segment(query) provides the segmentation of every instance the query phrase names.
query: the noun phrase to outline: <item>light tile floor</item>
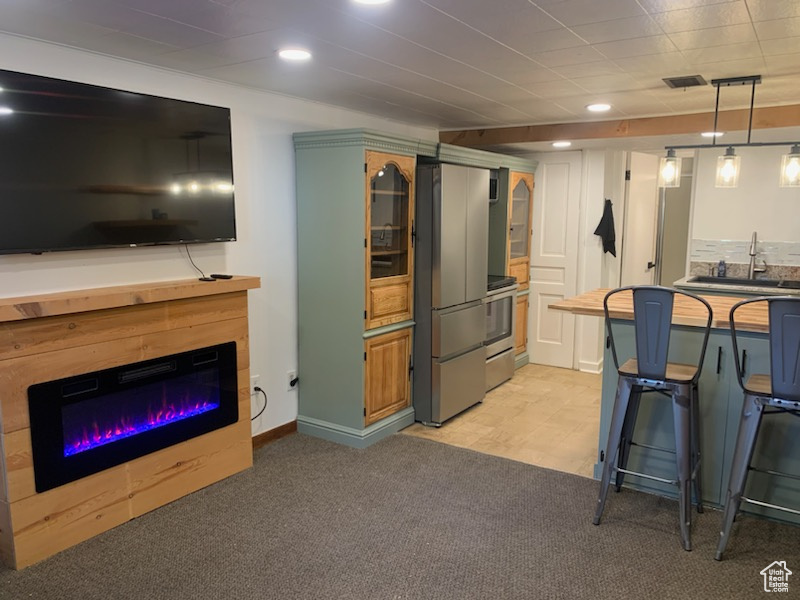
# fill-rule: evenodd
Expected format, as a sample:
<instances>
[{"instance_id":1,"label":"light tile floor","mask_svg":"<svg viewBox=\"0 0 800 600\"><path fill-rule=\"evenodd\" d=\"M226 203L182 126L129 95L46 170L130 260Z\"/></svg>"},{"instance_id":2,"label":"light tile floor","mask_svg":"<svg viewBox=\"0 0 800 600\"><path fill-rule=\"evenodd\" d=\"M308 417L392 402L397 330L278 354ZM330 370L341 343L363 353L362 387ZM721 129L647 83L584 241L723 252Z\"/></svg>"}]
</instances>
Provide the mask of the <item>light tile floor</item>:
<instances>
[{"instance_id":1,"label":"light tile floor","mask_svg":"<svg viewBox=\"0 0 800 600\"><path fill-rule=\"evenodd\" d=\"M449 420L440 428L427 427L417 423L403 430L404 433L556 470L592 477L594 464L596 460L600 413L601 376L572 370L531 364L518 369L511 380L489 392L482 403Z\"/></svg>"}]
</instances>

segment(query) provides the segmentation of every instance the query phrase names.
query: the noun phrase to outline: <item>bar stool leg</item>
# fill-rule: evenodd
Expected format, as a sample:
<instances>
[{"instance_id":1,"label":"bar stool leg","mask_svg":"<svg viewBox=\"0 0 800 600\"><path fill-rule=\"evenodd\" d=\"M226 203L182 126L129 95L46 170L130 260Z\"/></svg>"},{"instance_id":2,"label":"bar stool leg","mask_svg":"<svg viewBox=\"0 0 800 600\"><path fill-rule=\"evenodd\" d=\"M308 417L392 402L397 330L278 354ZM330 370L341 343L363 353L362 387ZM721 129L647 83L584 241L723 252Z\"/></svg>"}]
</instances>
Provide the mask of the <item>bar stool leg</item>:
<instances>
[{"instance_id":1,"label":"bar stool leg","mask_svg":"<svg viewBox=\"0 0 800 600\"><path fill-rule=\"evenodd\" d=\"M593 521L594 525L599 525L603 511L619 447L621 434L630 398L632 385L631 381L624 376L620 376L618 382L611 422L601 481L600 490L597 502L596 512Z\"/></svg>"},{"instance_id":2,"label":"bar stool leg","mask_svg":"<svg viewBox=\"0 0 800 600\"><path fill-rule=\"evenodd\" d=\"M684 549L690 552L691 548L690 530L691 526L691 431L691 409L691 384L675 386L672 399L676 449L676 459L678 475L680 522L681 533Z\"/></svg>"},{"instance_id":3,"label":"bar stool leg","mask_svg":"<svg viewBox=\"0 0 800 600\"><path fill-rule=\"evenodd\" d=\"M732 462L719 541L715 557L716 560L721 560L727 544L733 523L740 506L750 462L754 450L755 442L761 419L763 409L756 396L745 394L741 417Z\"/></svg>"},{"instance_id":4,"label":"bar stool leg","mask_svg":"<svg viewBox=\"0 0 800 600\"><path fill-rule=\"evenodd\" d=\"M642 386L636 385L632 385L630 398L624 421L620 440L619 455L617 463L618 468L626 469L630 452L632 438L640 404L642 390ZM624 481L625 474L618 470L616 476L616 492L620 491Z\"/></svg>"},{"instance_id":5,"label":"bar stool leg","mask_svg":"<svg viewBox=\"0 0 800 600\"><path fill-rule=\"evenodd\" d=\"M696 382L692 387L692 394L691 398L692 408L691 420L692 440L692 464L693 488L697 511L699 513L703 513L702 497L701 454L700 421L699 398L699 390Z\"/></svg>"}]
</instances>

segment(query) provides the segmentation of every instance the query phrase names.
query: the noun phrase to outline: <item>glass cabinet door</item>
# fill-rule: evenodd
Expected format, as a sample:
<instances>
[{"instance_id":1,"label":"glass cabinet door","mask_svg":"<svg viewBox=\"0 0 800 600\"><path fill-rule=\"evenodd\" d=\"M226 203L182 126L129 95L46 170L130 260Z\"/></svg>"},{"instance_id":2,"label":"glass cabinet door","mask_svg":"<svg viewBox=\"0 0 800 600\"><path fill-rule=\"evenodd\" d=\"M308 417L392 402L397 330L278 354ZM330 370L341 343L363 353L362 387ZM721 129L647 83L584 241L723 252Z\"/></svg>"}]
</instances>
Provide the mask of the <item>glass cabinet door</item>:
<instances>
[{"instance_id":1,"label":"glass cabinet door","mask_svg":"<svg viewBox=\"0 0 800 600\"><path fill-rule=\"evenodd\" d=\"M511 171L509 175L508 215L507 262L507 274L516 278L520 291L528 289L530 273L530 250L532 198L534 181L532 173L515 172Z\"/></svg>"},{"instance_id":2,"label":"glass cabinet door","mask_svg":"<svg viewBox=\"0 0 800 600\"><path fill-rule=\"evenodd\" d=\"M375 279L409 274L409 233L410 183L395 164L388 163L377 170L371 178L369 191L370 201L370 279Z\"/></svg>"},{"instance_id":3,"label":"glass cabinet door","mask_svg":"<svg viewBox=\"0 0 800 600\"><path fill-rule=\"evenodd\" d=\"M511 221L509 234L510 240L509 258L511 259L527 257L529 253L529 241L530 235L529 231L531 198L532 191L529 187L525 179L520 179L513 188L511 200Z\"/></svg>"},{"instance_id":4,"label":"glass cabinet door","mask_svg":"<svg viewBox=\"0 0 800 600\"><path fill-rule=\"evenodd\" d=\"M414 175L417 159L413 156L399 156L370 150L366 152L366 234L365 238L367 291L365 313L366 328L371 329L412 319L413 301L412 276L413 272L412 227L414 215Z\"/></svg>"}]
</instances>

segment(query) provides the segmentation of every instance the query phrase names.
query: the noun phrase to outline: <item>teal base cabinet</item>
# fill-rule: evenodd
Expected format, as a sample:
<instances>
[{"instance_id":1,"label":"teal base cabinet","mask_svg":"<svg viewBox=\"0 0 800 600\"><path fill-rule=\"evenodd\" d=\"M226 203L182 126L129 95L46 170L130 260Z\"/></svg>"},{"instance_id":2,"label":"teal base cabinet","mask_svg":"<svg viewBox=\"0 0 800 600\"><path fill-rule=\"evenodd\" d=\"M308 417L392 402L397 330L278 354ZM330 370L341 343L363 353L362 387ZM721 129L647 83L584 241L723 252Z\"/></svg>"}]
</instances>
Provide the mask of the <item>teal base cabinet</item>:
<instances>
[{"instance_id":1,"label":"teal base cabinet","mask_svg":"<svg viewBox=\"0 0 800 600\"><path fill-rule=\"evenodd\" d=\"M368 427L357 427L353 428L344 426L331 421L325 421L298 414L297 425L298 432L352 447L362 449L390 435L398 432L414 423L414 408L409 407Z\"/></svg>"},{"instance_id":2,"label":"teal base cabinet","mask_svg":"<svg viewBox=\"0 0 800 600\"><path fill-rule=\"evenodd\" d=\"M712 330L699 383L701 422L701 464L703 501L707 506L720 507L724 504L743 400L743 394L736 377L729 330ZM786 413L764 416L752 464L756 468L800 475L800 419ZM634 442L674 449L673 421L671 399L655 392L643 393L633 438ZM745 496L764 502L800 509L800 481L750 471ZM594 477L599 480L605 453L618 376L610 350L605 349L598 458L594 470ZM633 446L627 468L667 479L674 479L676 475L675 457L671 453ZM766 334L744 333L739 336L739 352L746 351L746 376L756 373L768 373L769 350ZM682 327L672 331L670 361L689 364L695 363L702 339L702 333L696 328ZM631 321L613 321L614 335L620 363L634 355L634 329ZM625 486L677 499L677 487L630 475L625 476ZM776 520L800 523L799 516L742 502L742 511Z\"/></svg>"}]
</instances>

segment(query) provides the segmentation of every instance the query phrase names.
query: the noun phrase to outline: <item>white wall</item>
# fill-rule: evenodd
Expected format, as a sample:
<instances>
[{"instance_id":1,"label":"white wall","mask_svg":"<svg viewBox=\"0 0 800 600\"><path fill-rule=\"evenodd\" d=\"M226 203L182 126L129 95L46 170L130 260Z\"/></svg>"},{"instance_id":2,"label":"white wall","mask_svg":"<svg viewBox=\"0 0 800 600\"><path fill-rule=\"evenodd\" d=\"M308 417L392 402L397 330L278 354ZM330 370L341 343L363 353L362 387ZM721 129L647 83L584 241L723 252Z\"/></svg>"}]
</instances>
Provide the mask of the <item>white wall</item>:
<instances>
[{"instance_id":1,"label":"white wall","mask_svg":"<svg viewBox=\"0 0 800 600\"><path fill-rule=\"evenodd\" d=\"M261 277L262 288L249 293L251 373L261 375L261 386L269 394L269 408L253 425L254 435L297 418L296 392L286 391L286 372L297 368L296 225L294 154L291 133L299 131L364 127L433 141L437 140L437 131L398 124L371 116L314 103L266 93L62 47L0 34L0 68L222 106L231 108L237 228L237 242L190 246L194 260L206 273L221 272ZM0 256L0 296L5 297L141 282L192 278L197 275L178 246L144 248L76 251L50 254ZM261 399L253 399L253 413L260 407Z\"/></svg>"},{"instance_id":2,"label":"white wall","mask_svg":"<svg viewBox=\"0 0 800 600\"><path fill-rule=\"evenodd\" d=\"M714 188L717 156L724 154L725 147L698 150L695 168L694 197L691 239L712 240L750 240L753 231L757 231L759 240L800 242L800 188L782 188L778 186L781 157L791 149L787 146L736 148L736 153L741 156L741 171L738 188Z\"/></svg>"}]
</instances>

